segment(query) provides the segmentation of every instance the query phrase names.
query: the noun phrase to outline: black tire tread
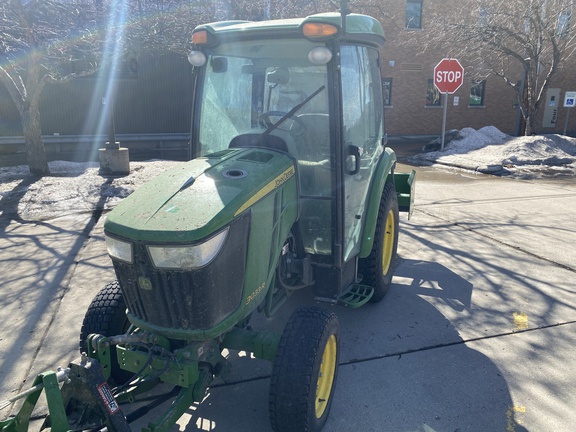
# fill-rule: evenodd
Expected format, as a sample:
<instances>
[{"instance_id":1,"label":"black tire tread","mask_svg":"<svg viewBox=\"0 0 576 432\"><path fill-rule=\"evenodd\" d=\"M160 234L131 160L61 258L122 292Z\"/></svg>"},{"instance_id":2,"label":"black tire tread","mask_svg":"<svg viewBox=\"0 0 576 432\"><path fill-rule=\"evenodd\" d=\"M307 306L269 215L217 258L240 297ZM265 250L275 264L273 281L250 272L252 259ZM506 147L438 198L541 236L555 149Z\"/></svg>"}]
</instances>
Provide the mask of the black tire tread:
<instances>
[{"instance_id":1,"label":"black tire tread","mask_svg":"<svg viewBox=\"0 0 576 432\"><path fill-rule=\"evenodd\" d=\"M321 428L328 414L333 397L337 374L337 364L330 398L322 419L318 422L310 408L315 403L317 379L315 375L316 364L322 356L326 341L332 333L337 335L338 329L338 321L336 315L324 309L312 306L299 308L293 313L285 327L278 348L272 371L269 397L270 419L273 430L277 432L302 431L311 432Z\"/></svg>"},{"instance_id":2,"label":"black tire tread","mask_svg":"<svg viewBox=\"0 0 576 432\"><path fill-rule=\"evenodd\" d=\"M126 306L118 281L113 281L100 290L91 303L88 308L83 321L80 334L80 351L85 350L88 336L93 333L101 334L104 336L113 336L122 332L126 318L125 313Z\"/></svg>"},{"instance_id":3,"label":"black tire tread","mask_svg":"<svg viewBox=\"0 0 576 432\"><path fill-rule=\"evenodd\" d=\"M90 334L100 334L104 336L113 336L125 333L128 329L130 324L126 315L126 304L118 281L113 281L104 286L97 294L92 301L87 310L82 325L80 335L80 352L87 350L87 339ZM110 350L111 360L111 368L109 381L113 386L118 385L122 385L133 377L133 373L125 370L121 369L118 363L116 349Z\"/></svg>"},{"instance_id":4,"label":"black tire tread","mask_svg":"<svg viewBox=\"0 0 576 432\"><path fill-rule=\"evenodd\" d=\"M382 194L377 220L373 247L368 257L360 260L360 270L363 276L363 283L370 286L374 287L375 291L370 300L373 303L378 303L383 299L390 286L393 273L397 264L397 250L399 222L398 200L394 184L387 181ZM394 209L396 229L395 231L396 235L392 260L388 274L382 279L379 269L381 243L384 232L387 215L390 208Z\"/></svg>"}]
</instances>

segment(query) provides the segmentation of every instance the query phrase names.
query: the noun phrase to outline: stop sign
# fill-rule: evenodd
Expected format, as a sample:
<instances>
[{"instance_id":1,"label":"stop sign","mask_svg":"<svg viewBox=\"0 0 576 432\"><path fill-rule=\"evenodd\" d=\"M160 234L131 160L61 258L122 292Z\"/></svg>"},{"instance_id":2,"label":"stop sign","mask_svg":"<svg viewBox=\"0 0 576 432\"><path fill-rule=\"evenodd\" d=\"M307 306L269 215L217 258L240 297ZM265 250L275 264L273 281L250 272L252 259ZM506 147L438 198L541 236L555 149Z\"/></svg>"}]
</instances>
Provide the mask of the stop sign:
<instances>
[{"instance_id":1,"label":"stop sign","mask_svg":"<svg viewBox=\"0 0 576 432\"><path fill-rule=\"evenodd\" d=\"M444 58L434 67L434 84L439 91L438 92L452 94L463 84L464 69L457 59Z\"/></svg>"}]
</instances>

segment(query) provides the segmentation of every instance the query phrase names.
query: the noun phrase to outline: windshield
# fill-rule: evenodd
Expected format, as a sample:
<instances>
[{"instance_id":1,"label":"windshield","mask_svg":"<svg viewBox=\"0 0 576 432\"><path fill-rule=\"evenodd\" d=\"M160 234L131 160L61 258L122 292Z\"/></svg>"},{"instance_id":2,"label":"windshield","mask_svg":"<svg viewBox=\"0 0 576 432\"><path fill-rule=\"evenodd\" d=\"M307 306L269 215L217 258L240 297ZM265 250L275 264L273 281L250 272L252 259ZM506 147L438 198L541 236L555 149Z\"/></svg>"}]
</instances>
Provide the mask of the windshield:
<instances>
[{"instance_id":1,"label":"windshield","mask_svg":"<svg viewBox=\"0 0 576 432\"><path fill-rule=\"evenodd\" d=\"M308 58L308 52L320 44L298 39L223 43L208 53L208 59L200 78L200 111L197 117L200 156L229 148L234 137L250 132L261 133L298 105L306 101L300 108L286 119L274 134L280 134L290 147L288 151L298 159L319 161L328 157L329 145L327 74L325 65L313 65Z\"/></svg>"}]
</instances>

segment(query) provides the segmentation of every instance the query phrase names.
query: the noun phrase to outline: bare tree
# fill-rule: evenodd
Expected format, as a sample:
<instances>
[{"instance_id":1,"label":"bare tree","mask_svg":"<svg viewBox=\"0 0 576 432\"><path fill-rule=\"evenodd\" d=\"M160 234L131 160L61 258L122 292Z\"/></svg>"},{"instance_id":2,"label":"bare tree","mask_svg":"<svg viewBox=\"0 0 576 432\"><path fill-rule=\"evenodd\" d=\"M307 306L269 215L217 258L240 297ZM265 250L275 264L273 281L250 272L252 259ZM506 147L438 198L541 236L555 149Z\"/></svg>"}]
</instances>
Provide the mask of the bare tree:
<instances>
[{"instance_id":1,"label":"bare tree","mask_svg":"<svg viewBox=\"0 0 576 432\"><path fill-rule=\"evenodd\" d=\"M129 0L129 15L126 25L126 48L136 52L163 52L170 51L186 55L191 43L190 37L195 26L202 23L214 21L216 12L216 2L201 0Z\"/></svg>"},{"instance_id":2,"label":"bare tree","mask_svg":"<svg viewBox=\"0 0 576 432\"><path fill-rule=\"evenodd\" d=\"M445 56L461 58L471 65L472 76L481 79L494 75L501 78L515 90L525 125L524 134L529 135L534 132L536 119L545 98L546 91L554 77L573 60L576 47L576 33L571 25L573 0L515 0L504 2L497 0L468 0L451 4L451 10L437 10L436 15L429 20L426 33L430 37L426 40L420 38L417 42L425 49L443 50Z\"/></svg>"},{"instance_id":3,"label":"bare tree","mask_svg":"<svg viewBox=\"0 0 576 432\"><path fill-rule=\"evenodd\" d=\"M190 34L197 25L215 21L232 20L244 20L257 21L305 16L311 14L333 10L337 8L336 1L326 0L292 0L288 2L280 0L129 0L129 6L130 12L125 31L126 48L136 52L161 52L170 51L186 56L191 46Z\"/></svg>"},{"instance_id":4,"label":"bare tree","mask_svg":"<svg viewBox=\"0 0 576 432\"><path fill-rule=\"evenodd\" d=\"M281 0L217 0L213 2L218 6L220 12L219 19L234 19L258 21L273 19L278 19L300 17L321 12L335 10L337 1L325 0L293 0L289 1Z\"/></svg>"},{"instance_id":5,"label":"bare tree","mask_svg":"<svg viewBox=\"0 0 576 432\"><path fill-rule=\"evenodd\" d=\"M0 3L0 81L7 89L20 115L30 170L35 175L41 176L50 174L42 139L39 105L41 95L46 83L64 83L77 77L93 73L98 67L99 55L102 45L102 33L98 25L98 16L106 13L101 6L101 1L11 0L5 0Z\"/></svg>"}]
</instances>

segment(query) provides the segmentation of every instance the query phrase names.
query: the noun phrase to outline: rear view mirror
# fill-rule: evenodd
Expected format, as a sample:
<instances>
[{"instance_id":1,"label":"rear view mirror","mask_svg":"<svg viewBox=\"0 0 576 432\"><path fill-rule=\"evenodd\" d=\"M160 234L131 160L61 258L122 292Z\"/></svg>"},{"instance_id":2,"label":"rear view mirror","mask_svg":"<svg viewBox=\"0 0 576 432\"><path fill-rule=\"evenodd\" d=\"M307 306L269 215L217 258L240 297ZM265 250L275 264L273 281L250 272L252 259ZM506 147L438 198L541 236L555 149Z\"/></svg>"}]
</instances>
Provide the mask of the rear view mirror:
<instances>
[{"instance_id":1,"label":"rear view mirror","mask_svg":"<svg viewBox=\"0 0 576 432\"><path fill-rule=\"evenodd\" d=\"M272 84L280 84L284 85L288 83L289 81L289 72L287 69L283 68L278 68L266 74L266 81Z\"/></svg>"},{"instance_id":2,"label":"rear view mirror","mask_svg":"<svg viewBox=\"0 0 576 432\"><path fill-rule=\"evenodd\" d=\"M211 59L210 65L214 73L223 73L227 71L228 66L228 62L226 57L215 57Z\"/></svg>"}]
</instances>

